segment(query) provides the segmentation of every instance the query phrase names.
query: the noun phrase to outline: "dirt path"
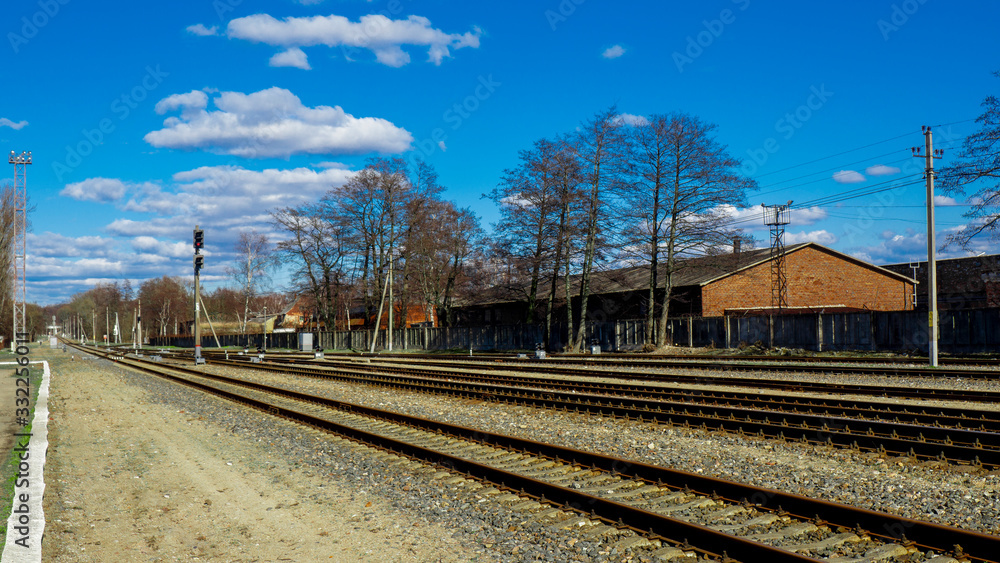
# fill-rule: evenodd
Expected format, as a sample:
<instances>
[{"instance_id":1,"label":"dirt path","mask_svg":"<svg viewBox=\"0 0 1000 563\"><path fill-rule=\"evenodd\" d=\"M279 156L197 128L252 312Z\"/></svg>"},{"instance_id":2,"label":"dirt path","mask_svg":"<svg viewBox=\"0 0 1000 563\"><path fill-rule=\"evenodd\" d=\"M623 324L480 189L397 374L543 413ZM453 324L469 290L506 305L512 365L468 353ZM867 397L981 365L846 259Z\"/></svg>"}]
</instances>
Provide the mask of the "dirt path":
<instances>
[{"instance_id":1,"label":"dirt path","mask_svg":"<svg viewBox=\"0 0 1000 563\"><path fill-rule=\"evenodd\" d=\"M465 561L471 559L446 529L409 523L404 515L381 507L377 497L365 497L345 484L301 470L294 461L278 458L267 446L216 430L192 415L151 402L145 390L127 384L121 375L95 361L70 361L68 352L39 352L52 363L49 465L46 469L45 509L47 524L42 550L45 562L212 561Z\"/></svg>"}]
</instances>

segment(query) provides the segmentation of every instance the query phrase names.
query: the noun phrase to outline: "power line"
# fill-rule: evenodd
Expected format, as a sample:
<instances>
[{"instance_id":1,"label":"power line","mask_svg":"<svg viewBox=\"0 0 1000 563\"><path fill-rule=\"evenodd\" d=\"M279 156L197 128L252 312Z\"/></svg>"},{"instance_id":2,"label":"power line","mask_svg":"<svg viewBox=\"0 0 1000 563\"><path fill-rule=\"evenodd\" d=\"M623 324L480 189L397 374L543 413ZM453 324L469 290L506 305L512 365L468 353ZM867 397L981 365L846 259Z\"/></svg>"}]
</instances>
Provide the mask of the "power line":
<instances>
[{"instance_id":1,"label":"power line","mask_svg":"<svg viewBox=\"0 0 1000 563\"><path fill-rule=\"evenodd\" d=\"M896 136L880 141L852 149L851 149L795 165L758 175L758 177L762 177L797 168L846 154L857 151L912 135L912 131Z\"/></svg>"}]
</instances>

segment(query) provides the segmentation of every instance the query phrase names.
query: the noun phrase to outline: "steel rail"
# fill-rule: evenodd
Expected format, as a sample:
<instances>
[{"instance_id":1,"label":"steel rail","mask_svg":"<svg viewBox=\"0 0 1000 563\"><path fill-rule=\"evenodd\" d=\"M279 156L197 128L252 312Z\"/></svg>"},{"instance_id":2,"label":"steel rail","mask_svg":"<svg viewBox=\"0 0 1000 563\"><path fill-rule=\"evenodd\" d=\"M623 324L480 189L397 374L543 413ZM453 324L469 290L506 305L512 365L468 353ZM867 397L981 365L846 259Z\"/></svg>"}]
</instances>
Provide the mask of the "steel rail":
<instances>
[{"instance_id":1,"label":"steel rail","mask_svg":"<svg viewBox=\"0 0 1000 563\"><path fill-rule=\"evenodd\" d=\"M815 414L814 410L820 410L824 416L837 416L864 419L874 416L879 419L893 417L895 423L901 423L973 429L978 422L981 431L1000 432L1000 411L990 411L948 407L932 407L892 403L762 394L752 395L745 392L727 392L711 390L673 389L645 385L606 383L593 383L585 381L530 377L518 375L496 375L473 373L475 368L461 368L468 371L444 371L413 367L385 366L360 362L324 362L322 366L334 366L338 369L350 369L374 372L390 372L419 377L437 377L447 380L459 379L490 383L538 387L575 392L598 393L607 395L636 396L647 399L666 401L685 401L719 406L720 401L729 406ZM311 361L287 359L279 360L306 369L320 369ZM912 407L918 407L920 412L916 412ZM273 358L265 361L275 362Z\"/></svg>"},{"instance_id":2,"label":"steel rail","mask_svg":"<svg viewBox=\"0 0 1000 563\"><path fill-rule=\"evenodd\" d=\"M971 429L939 428L873 420L845 418L824 414L802 414L776 411L652 400L547 390L536 390L500 385L421 380L401 381L393 376L384 380L382 385L419 392L452 394L466 398L512 402L529 406L626 418L668 424L785 440L795 440L814 445L835 445L861 450L994 467L1000 467L1000 449L995 446L1000 440L1000 435ZM374 383L369 372L342 369L340 375L273 364L218 360L212 359L210 363L277 373L286 373L333 378L368 384Z\"/></svg>"},{"instance_id":3,"label":"steel rail","mask_svg":"<svg viewBox=\"0 0 1000 563\"><path fill-rule=\"evenodd\" d=\"M909 541L923 549L945 552L957 546L976 562L997 563L995 557L1000 551L1000 537L887 514L861 508L743 484L589 452L463 427L335 400L315 397L301 393L179 367L171 365L170 369L195 376L224 381L382 419L460 437L495 446L531 453L556 460L573 460L574 465L591 466L604 471L678 489L688 489L738 502L751 502L757 506L804 519L847 528L857 527L867 530L869 534L891 541ZM810 558L717 531L562 487L508 472L410 444L398 443L400 450L431 462L458 469L474 477L481 471L496 476L509 488L508 482L522 486L533 495L564 506L589 508L600 517L612 522L616 520L635 530L646 530L664 538L684 537L699 544L705 542L714 546L709 552L719 556L718 546L729 555L745 561L817 561ZM383 437L348 427L342 427L304 413L289 410L199 383L162 373L163 369L150 368L147 362L129 361L130 365L142 370L171 378L264 410L364 441L384 442ZM481 477L497 483L495 478Z\"/></svg>"}]
</instances>

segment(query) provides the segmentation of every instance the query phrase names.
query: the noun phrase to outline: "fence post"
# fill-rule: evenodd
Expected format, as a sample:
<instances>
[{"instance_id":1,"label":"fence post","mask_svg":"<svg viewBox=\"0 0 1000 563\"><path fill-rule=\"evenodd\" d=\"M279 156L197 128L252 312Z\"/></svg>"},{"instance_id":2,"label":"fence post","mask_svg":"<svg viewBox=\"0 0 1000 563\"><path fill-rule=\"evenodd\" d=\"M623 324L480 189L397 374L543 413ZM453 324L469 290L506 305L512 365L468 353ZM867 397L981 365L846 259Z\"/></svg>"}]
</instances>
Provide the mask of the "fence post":
<instances>
[{"instance_id":1,"label":"fence post","mask_svg":"<svg viewBox=\"0 0 1000 563\"><path fill-rule=\"evenodd\" d=\"M876 330L875 315L874 311L870 311L869 315L870 347L871 351L876 351L877 349L876 338L875 340Z\"/></svg>"},{"instance_id":2,"label":"fence post","mask_svg":"<svg viewBox=\"0 0 1000 563\"><path fill-rule=\"evenodd\" d=\"M823 351L823 345L824 339L823 330L822 313L816 313L816 329L817 349L818 353Z\"/></svg>"}]
</instances>

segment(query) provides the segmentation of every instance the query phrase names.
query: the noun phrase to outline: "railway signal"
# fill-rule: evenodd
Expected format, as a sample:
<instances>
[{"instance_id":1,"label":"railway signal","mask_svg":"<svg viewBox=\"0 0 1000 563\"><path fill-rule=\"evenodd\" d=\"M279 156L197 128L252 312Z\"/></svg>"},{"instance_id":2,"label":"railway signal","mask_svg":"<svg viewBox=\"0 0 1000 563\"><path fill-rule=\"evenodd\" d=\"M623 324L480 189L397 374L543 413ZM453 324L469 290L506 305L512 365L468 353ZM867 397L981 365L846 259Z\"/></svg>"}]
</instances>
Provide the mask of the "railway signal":
<instances>
[{"instance_id":1,"label":"railway signal","mask_svg":"<svg viewBox=\"0 0 1000 563\"><path fill-rule=\"evenodd\" d=\"M204 256L199 254L204 246L204 231L196 225L193 234L193 241L195 253L194 258L194 319L193 328L195 365L206 363L201 354L200 313L200 271L204 266Z\"/></svg>"}]
</instances>

